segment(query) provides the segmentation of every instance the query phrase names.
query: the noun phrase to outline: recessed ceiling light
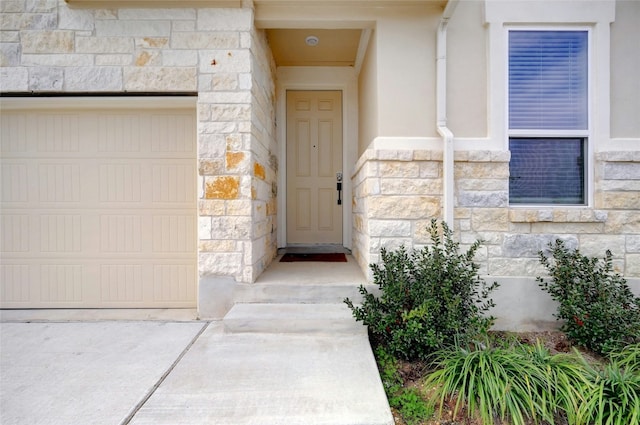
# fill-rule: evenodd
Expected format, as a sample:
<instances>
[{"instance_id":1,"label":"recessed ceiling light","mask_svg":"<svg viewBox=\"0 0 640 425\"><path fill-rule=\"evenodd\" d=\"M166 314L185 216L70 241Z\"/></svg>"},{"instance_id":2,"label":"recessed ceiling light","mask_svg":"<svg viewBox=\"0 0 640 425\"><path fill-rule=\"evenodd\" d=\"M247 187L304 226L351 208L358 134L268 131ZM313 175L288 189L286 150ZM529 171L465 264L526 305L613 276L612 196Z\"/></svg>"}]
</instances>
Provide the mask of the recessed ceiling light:
<instances>
[{"instance_id":1,"label":"recessed ceiling light","mask_svg":"<svg viewBox=\"0 0 640 425\"><path fill-rule=\"evenodd\" d=\"M319 38L315 36L310 36L306 37L305 41L308 46L316 46L319 42Z\"/></svg>"}]
</instances>

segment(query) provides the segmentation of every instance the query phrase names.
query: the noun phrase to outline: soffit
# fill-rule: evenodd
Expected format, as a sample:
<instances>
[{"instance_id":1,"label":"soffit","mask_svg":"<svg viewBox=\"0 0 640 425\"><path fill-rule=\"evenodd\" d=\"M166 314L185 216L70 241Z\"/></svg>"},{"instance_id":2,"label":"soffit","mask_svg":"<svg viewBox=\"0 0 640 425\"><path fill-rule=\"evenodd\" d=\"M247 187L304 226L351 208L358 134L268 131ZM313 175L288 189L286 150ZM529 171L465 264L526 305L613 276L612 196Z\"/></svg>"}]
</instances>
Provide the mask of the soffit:
<instances>
[{"instance_id":1,"label":"soffit","mask_svg":"<svg viewBox=\"0 0 640 425\"><path fill-rule=\"evenodd\" d=\"M333 30L323 29L266 29L267 37L277 66L354 66L360 41L362 29L337 29ZM306 43L306 39L311 36L317 37L318 41L317 45L311 46Z\"/></svg>"}]
</instances>

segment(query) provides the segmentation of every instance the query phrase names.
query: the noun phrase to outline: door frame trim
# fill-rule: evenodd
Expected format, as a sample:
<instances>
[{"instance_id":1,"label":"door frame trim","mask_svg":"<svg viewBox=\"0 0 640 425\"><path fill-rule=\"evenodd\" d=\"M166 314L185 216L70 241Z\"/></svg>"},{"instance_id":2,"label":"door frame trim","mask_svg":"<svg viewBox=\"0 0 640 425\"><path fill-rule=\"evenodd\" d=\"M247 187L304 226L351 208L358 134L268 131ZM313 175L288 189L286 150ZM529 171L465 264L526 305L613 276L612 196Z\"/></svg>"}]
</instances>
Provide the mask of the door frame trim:
<instances>
[{"instance_id":1,"label":"door frame trim","mask_svg":"<svg viewBox=\"0 0 640 425\"><path fill-rule=\"evenodd\" d=\"M351 177L357 157L358 139L357 112L357 76L355 70L350 67L279 67L277 71L276 106L276 112L278 151L278 178L277 203L278 207L277 222L277 248L286 248L287 243L286 226L286 119L286 90L338 90L342 92L343 146L342 169L344 177L343 184L343 239L342 243L345 248L352 249L352 188Z\"/></svg>"}]
</instances>

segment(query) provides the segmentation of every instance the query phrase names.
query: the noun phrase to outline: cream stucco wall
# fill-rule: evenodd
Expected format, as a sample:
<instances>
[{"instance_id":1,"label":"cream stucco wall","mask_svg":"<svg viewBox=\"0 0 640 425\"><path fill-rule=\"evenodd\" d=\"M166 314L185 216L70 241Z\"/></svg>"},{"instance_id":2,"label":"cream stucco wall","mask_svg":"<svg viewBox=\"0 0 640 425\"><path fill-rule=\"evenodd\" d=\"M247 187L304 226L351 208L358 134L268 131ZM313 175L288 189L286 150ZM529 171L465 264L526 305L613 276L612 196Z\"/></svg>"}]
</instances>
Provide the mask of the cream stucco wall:
<instances>
[{"instance_id":1,"label":"cream stucco wall","mask_svg":"<svg viewBox=\"0 0 640 425\"><path fill-rule=\"evenodd\" d=\"M487 136L487 45L486 39L487 31L482 23L483 9L483 3L479 1L466 1L458 5L448 26L447 37L448 46L447 53L447 125L456 137L462 138Z\"/></svg>"},{"instance_id":2,"label":"cream stucco wall","mask_svg":"<svg viewBox=\"0 0 640 425\"><path fill-rule=\"evenodd\" d=\"M378 110L377 71L377 33L374 31L371 37L362 66L358 81L358 88L359 100L358 98L359 112L358 123L359 131L358 156L362 155L371 141L378 136Z\"/></svg>"},{"instance_id":3,"label":"cream stucco wall","mask_svg":"<svg viewBox=\"0 0 640 425\"><path fill-rule=\"evenodd\" d=\"M377 46L378 102L380 137L414 137L437 136L435 125L435 34L441 12L439 8L422 7L403 9L380 18L377 24L378 41Z\"/></svg>"},{"instance_id":4,"label":"cream stucco wall","mask_svg":"<svg viewBox=\"0 0 640 425\"><path fill-rule=\"evenodd\" d=\"M640 138L640 49L637 37L630 37L637 29L640 24L640 1L617 1L616 6L616 21L611 27L611 136L615 138Z\"/></svg>"}]
</instances>

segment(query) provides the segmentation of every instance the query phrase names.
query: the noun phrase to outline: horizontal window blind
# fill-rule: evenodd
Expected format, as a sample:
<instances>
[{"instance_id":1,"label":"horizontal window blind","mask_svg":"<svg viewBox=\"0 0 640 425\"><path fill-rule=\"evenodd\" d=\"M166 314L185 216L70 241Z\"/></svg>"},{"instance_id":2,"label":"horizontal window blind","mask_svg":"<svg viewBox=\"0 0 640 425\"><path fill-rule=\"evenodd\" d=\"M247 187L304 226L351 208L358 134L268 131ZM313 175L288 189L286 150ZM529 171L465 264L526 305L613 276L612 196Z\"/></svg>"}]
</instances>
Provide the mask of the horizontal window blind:
<instances>
[{"instance_id":1,"label":"horizontal window blind","mask_svg":"<svg viewBox=\"0 0 640 425\"><path fill-rule=\"evenodd\" d=\"M587 45L588 35L587 31L531 31L511 30L509 34L509 128L520 130L586 130L588 125L587 96L588 74L587 58L588 50Z\"/></svg>"}]
</instances>

